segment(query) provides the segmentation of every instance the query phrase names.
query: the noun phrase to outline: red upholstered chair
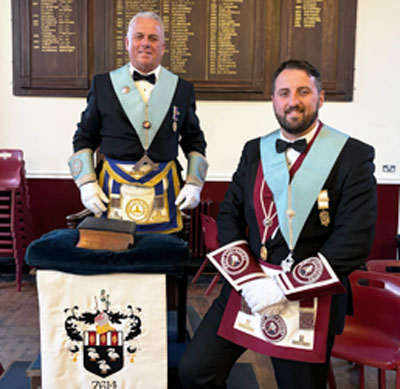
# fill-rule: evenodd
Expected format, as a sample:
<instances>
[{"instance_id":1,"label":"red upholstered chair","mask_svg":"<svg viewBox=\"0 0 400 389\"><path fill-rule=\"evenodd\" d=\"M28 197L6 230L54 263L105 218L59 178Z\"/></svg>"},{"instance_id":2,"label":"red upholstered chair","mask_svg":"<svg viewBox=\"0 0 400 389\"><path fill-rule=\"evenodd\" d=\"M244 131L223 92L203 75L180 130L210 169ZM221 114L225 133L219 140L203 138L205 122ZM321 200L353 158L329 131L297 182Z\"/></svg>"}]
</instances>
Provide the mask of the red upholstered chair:
<instances>
[{"instance_id":1,"label":"red upholstered chair","mask_svg":"<svg viewBox=\"0 0 400 389\"><path fill-rule=\"evenodd\" d=\"M24 256L27 247L33 238L28 189L25 174L25 169L22 151L17 149L0 149L0 257L9 257L15 259L16 271L16 280L17 290L20 291L21 287Z\"/></svg>"},{"instance_id":2,"label":"red upholstered chair","mask_svg":"<svg viewBox=\"0 0 400 389\"><path fill-rule=\"evenodd\" d=\"M372 260L367 261L366 266L369 271L394 273L392 274L396 275L400 275L400 260L392 259L372 259Z\"/></svg>"},{"instance_id":3,"label":"red upholstered chair","mask_svg":"<svg viewBox=\"0 0 400 389\"><path fill-rule=\"evenodd\" d=\"M208 215L201 214L201 223L204 236L204 244L208 251L216 250L219 246L218 237L218 230L216 222L214 218ZM208 296L220 278L219 272L213 278L205 293L206 296ZM208 259L206 258L193 278L191 283L195 283L200 275L204 270L207 264Z\"/></svg>"},{"instance_id":4,"label":"red upholstered chair","mask_svg":"<svg viewBox=\"0 0 400 389\"><path fill-rule=\"evenodd\" d=\"M219 247L218 236L218 230L216 222L214 218L208 215L201 214L201 222L204 235L204 242L207 249L211 251L215 250Z\"/></svg>"},{"instance_id":5,"label":"red upholstered chair","mask_svg":"<svg viewBox=\"0 0 400 389\"><path fill-rule=\"evenodd\" d=\"M356 270L350 276L350 280L353 294L354 316L347 316L344 331L341 335L337 335L331 356L354 362L359 365L360 379L359 386L364 389L364 365L376 367L378 371L379 388L384 389L386 385L385 378L385 370L396 370L396 389L400 389L400 377L399 373L400 363L400 277L388 273Z\"/></svg>"}]
</instances>

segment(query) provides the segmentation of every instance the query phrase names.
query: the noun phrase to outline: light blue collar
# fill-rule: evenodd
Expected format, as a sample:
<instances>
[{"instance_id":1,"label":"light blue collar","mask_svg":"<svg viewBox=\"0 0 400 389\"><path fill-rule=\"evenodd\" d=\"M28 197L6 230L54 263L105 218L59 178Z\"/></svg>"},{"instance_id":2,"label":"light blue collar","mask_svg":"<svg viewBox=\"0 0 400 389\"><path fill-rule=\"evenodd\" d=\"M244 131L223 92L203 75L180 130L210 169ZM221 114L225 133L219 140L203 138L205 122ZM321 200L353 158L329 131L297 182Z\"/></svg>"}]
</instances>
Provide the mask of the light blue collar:
<instances>
[{"instance_id":1,"label":"light blue collar","mask_svg":"<svg viewBox=\"0 0 400 389\"><path fill-rule=\"evenodd\" d=\"M131 76L129 64L128 64L109 73L113 87L120 103L133 127L137 133L144 149L147 150L150 146L165 117L169 110L176 88L178 80L178 76L170 72L162 66L148 103L148 119L151 124L150 130L145 130L142 125L145 120L145 110L146 104L143 100ZM145 131L148 131L149 138L147 147L145 147Z\"/></svg>"},{"instance_id":2,"label":"light blue collar","mask_svg":"<svg viewBox=\"0 0 400 389\"><path fill-rule=\"evenodd\" d=\"M324 124L297 172L295 174L291 183L291 194L292 208L295 213L293 220L293 248L294 248L307 218L336 160L349 136L325 125ZM290 238L289 225L286 213L288 206L288 186L290 177L284 153L277 153L275 150L275 142L279 135L279 129L261 138L260 143L260 154L264 177L267 184L272 191L277 210L279 225L288 247L290 247Z\"/></svg>"}]
</instances>

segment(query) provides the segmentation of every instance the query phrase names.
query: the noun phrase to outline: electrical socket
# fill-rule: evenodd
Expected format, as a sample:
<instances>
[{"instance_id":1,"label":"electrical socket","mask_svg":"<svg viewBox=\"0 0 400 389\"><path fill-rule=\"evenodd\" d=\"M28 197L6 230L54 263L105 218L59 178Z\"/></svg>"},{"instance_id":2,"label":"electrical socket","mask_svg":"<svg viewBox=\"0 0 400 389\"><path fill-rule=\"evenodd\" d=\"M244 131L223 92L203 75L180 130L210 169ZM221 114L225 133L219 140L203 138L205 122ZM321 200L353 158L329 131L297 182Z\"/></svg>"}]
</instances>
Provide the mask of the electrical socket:
<instances>
[{"instance_id":1,"label":"electrical socket","mask_svg":"<svg viewBox=\"0 0 400 389\"><path fill-rule=\"evenodd\" d=\"M389 164L385 164L384 166L383 164L382 170L383 172L388 173L395 173L396 171L396 165Z\"/></svg>"}]
</instances>

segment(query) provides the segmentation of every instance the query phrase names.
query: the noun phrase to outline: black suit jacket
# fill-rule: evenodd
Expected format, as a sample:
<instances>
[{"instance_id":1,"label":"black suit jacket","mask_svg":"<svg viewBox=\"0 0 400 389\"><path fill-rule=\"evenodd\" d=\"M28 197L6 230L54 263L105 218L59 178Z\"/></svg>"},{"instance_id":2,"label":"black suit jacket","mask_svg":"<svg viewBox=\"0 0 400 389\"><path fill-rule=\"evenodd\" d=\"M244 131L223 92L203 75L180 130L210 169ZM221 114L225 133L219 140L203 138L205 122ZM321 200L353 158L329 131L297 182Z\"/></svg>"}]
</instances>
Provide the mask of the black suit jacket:
<instances>
[{"instance_id":1,"label":"black suit jacket","mask_svg":"<svg viewBox=\"0 0 400 389\"><path fill-rule=\"evenodd\" d=\"M339 155L323 187L328 190L329 202L330 224L326 227L321 224L317 203L315 203L303 227L294 251L296 263L320 252L324 255L342 282L347 286L347 277L355 269L361 266L367 257L372 246L376 217L376 182L374 176L374 149L370 146L352 138L349 138ZM237 169L220 208L218 219L219 240L222 245L238 239L247 239L254 256L259 259L261 243L253 202L253 191L257 172L260 162L260 137L246 143ZM347 305L346 295L335 295L332 301L330 333L338 333L342 331ZM287 256L289 249L280 232L266 244L268 251L268 263L279 264Z\"/></svg>"},{"instance_id":2,"label":"black suit jacket","mask_svg":"<svg viewBox=\"0 0 400 389\"><path fill-rule=\"evenodd\" d=\"M144 150L137 134L121 106L112 86L109 73L94 76L87 99L87 106L82 115L73 139L74 152L86 148L95 150L100 146L100 152L113 159L129 161L137 161L143 156ZM178 143L186 156L193 150L205 155L206 144L203 133L200 128L198 119L195 112L196 106L193 85L189 82L179 78L173 99L169 109L148 151L149 157L155 162L164 162L175 160L178 154ZM177 130L173 132L173 115L172 106L178 107L180 113L178 123Z\"/></svg>"}]
</instances>

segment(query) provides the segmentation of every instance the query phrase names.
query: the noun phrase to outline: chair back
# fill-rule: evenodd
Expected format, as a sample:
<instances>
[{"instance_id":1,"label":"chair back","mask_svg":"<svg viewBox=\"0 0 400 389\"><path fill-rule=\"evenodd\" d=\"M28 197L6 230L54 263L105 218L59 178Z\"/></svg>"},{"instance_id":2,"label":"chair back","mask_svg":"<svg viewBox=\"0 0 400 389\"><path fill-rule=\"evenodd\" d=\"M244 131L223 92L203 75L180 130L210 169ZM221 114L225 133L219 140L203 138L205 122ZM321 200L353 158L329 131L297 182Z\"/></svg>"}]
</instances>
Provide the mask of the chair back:
<instances>
[{"instance_id":1,"label":"chair back","mask_svg":"<svg viewBox=\"0 0 400 389\"><path fill-rule=\"evenodd\" d=\"M10 189L19 187L25 173L24 168L23 154L22 150L16 149L0 149L0 189Z\"/></svg>"},{"instance_id":2,"label":"chair back","mask_svg":"<svg viewBox=\"0 0 400 389\"><path fill-rule=\"evenodd\" d=\"M201 220L202 228L204 235L204 243L207 249L211 251L215 250L219 247L218 236L218 231L217 224L214 218L208 215L202 214L201 215Z\"/></svg>"},{"instance_id":3,"label":"chair back","mask_svg":"<svg viewBox=\"0 0 400 389\"><path fill-rule=\"evenodd\" d=\"M381 335L389 338L395 343L400 344L400 277L387 273L381 273L370 271L355 270L349 277L353 294L354 316L347 316L346 321L346 327L351 327L356 334L359 331L371 331L371 341L378 340ZM379 335L374 336L374 333Z\"/></svg>"},{"instance_id":4,"label":"chair back","mask_svg":"<svg viewBox=\"0 0 400 389\"><path fill-rule=\"evenodd\" d=\"M382 272L394 273L395 274L400 275L400 260L392 259L372 259L374 260L369 260L366 264L366 266L369 271Z\"/></svg>"}]
</instances>

